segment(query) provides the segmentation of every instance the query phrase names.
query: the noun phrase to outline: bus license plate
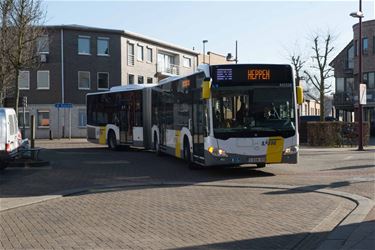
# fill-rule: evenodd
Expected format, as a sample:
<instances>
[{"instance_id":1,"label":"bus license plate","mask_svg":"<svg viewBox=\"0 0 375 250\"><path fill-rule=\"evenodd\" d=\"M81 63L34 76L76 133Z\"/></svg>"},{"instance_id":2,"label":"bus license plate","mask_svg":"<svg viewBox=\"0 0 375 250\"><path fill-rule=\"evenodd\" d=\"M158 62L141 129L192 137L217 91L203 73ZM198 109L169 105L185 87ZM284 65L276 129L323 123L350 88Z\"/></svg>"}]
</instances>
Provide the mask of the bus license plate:
<instances>
[{"instance_id":1,"label":"bus license plate","mask_svg":"<svg viewBox=\"0 0 375 250\"><path fill-rule=\"evenodd\" d=\"M260 163L265 162L265 157L252 157L248 159L248 162L251 163Z\"/></svg>"}]
</instances>

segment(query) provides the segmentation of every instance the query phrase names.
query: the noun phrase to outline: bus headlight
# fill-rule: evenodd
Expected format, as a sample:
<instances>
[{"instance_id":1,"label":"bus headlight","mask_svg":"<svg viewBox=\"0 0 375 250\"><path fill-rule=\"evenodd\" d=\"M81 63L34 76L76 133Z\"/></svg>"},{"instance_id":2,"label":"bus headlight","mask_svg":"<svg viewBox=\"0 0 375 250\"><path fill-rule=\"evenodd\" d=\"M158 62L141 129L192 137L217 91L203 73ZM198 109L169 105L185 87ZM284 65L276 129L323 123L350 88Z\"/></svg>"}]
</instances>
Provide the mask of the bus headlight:
<instances>
[{"instance_id":1,"label":"bus headlight","mask_svg":"<svg viewBox=\"0 0 375 250\"><path fill-rule=\"evenodd\" d=\"M217 157L228 157L228 156L224 150L222 149L215 148L212 146L211 145L208 149L208 152Z\"/></svg>"},{"instance_id":2,"label":"bus headlight","mask_svg":"<svg viewBox=\"0 0 375 250\"><path fill-rule=\"evenodd\" d=\"M298 151L298 146L292 146L287 148L286 148L283 154L286 155L296 154Z\"/></svg>"}]
</instances>

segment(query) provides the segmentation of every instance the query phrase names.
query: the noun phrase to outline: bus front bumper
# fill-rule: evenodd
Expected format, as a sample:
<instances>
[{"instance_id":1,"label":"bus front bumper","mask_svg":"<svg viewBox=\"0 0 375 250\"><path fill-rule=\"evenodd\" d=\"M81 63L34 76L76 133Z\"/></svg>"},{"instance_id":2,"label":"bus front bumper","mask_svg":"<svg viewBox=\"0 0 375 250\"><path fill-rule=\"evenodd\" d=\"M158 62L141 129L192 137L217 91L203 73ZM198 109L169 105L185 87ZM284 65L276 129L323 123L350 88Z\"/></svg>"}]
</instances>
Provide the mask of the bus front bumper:
<instances>
[{"instance_id":1,"label":"bus front bumper","mask_svg":"<svg viewBox=\"0 0 375 250\"><path fill-rule=\"evenodd\" d=\"M298 162L298 151L297 153L289 154L283 154L280 162L274 162L270 163L266 162L266 155L252 156L247 155L227 154L227 157L221 157L215 156L210 153L207 151L205 151L205 165L208 166L232 165L255 164L253 165L265 163L268 164L276 164L280 163L295 164Z\"/></svg>"}]
</instances>

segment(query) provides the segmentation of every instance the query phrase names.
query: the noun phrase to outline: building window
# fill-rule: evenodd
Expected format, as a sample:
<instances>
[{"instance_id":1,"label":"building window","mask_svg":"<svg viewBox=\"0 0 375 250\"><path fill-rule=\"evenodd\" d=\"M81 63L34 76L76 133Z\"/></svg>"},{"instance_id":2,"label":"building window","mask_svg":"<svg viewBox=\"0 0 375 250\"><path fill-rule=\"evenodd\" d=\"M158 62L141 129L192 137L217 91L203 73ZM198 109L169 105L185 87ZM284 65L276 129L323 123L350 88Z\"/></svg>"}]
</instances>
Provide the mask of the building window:
<instances>
[{"instance_id":1,"label":"building window","mask_svg":"<svg viewBox=\"0 0 375 250\"><path fill-rule=\"evenodd\" d=\"M352 45L348 48L347 53L347 68L349 69L353 69L354 67L354 46Z\"/></svg>"},{"instance_id":2,"label":"building window","mask_svg":"<svg viewBox=\"0 0 375 250\"><path fill-rule=\"evenodd\" d=\"M92 39L88 36L79 36L78 39L78 54L86 55L90 55L90 39Z\"/></svg>"},{"instance_id":3,"label":"building window","mask_svg":"<svg viewBox=\"0 0 375 250\"><path fill-rule=\"evenodd\" d=\"M175 57L172 55L165 54L159 53L158 56L158 63L157 68L158 72L160 72L178 75L179 73L179 69L177 65L175 65Z\"/></svg>"},{"instance_id":4,"label":"building window","mask_svg":"<svg viewBox=\"0 0 375 250\"><path fill-rule=\"evenodd\" d=\"M354 42L354 46L355 56L358 56L358 50L359 50L358 46L358 42L356 39Z\"/></svg>"},{"instance_id":5,"label":"building window","mask_svg":"<svg viewBox=\"0 0 375 250\"><path fill-rule=\"evenodd\" d=\"M336 91L337 93L341 93L345 91L344 78L336 78Z\"/></svg>"},{"instance_id":6,"label":"building window","mask_svg":"<svg viewBox=\"0 0 375 250\"><path fill-rule=\"evenodd\" d=\"M185 57L183 57L183 66L186 67L190 68L191 66L191 58Z\"/></svg>"},{"instance_id":7,"label":"building window","mask_svg":"<svg viewBox=\"0 0 375 250\"><path fill-rule=\"evenodd\" d=\"M146 57L147 62L152 62L153 61L152 52L152 48L147 48L147 52Z\"/></svg>"},{"instance_id":8,"label":"building window","mask_svg":"<svg viewBox=\"0 0 375 250\"><path fill-rule=\"evenodd\" d=\"M37 52L40 53L49 53L49 44L48 35L44 35L39 37L38 37L36 41L37 48Z\"/></svg>"},{"instance_id":9,"label":"building window","mask_svg":"<svg viewBox=\"0 0 375 250\"><path fill-rule=\"evenodd\" d=\"M78 127L86 127L87 121L87 117L86 110L82 109L79 109L78 112Z\"/></svg>"},{"instance_id":10,"label":"building window","mask_svg":"<svg viewBox=\"0 0 375 250\"><path fill-rule=\"evenodd\" d=\"M363 54L368 54L368 39L369 38L365 37L361 40L363 40L362 46Z\"/></svg>"},{"instance_id":11,"label":"building window","mask_svg":"<svg viewBox=\"0 0 375 250\"><path fill-rule=\"evenodd\" d=\"M18 123L20 128L23 128L23 123L24 125L23 120L24 122L23 110L21 109L19 109L18 118ZM29 128L30 126L30 113L29 111L25 111L25 128Z\"/></svg>"},{"instance_id":12,"label":"building window","mask_svg":"<svg viewBox=\"0 0 375 250\"><path fill-rule=\"evenodd\" d=\"M153 78L151 77L147 77L147 82L148 84L152 84L153 82Z\"/></svg>"},{"instance_id":13,"label":"building window","mask_svg":"<svg viewBox=\"0 0 375 250\"><path fill-rule=\"evenodd\" d=\"M134 66L134 44L128 43L128 65L133 66Z\"/></svg>"},{"instance_id":14,"label":"building window","mask_svg":"<svg viewBox=\"0 0 375 250\"><path fill-rule=\"evenodd\" d=\"M345 78L345 88L344 90L347 94L352 95L354 91L354 78Z\"/></svg>"},{"instance_id":15,"label":"building window","mask_svg":"<svg viewBox=\"0 0 375 250\"><path fill-rule=\"evenodd\" d=\"M142 76L138 76L138 84L143 84L144 82L144 77Z\"/></svg>"},{"instance_id":16,"label":"building window","mask_svg":"<svg viewBox=\"0 0 375 250\"><path fill-rule=\"evenodd\" d=\"M98 89L108 89L109 87L109 73L107 72L98 72Z\"/></svg>"},{"instance_id":17,"label":"building window","mask_svg":"<svg viewBox=\"0 0 375 250\"><path fill-rule=\"evenodd\" d=\"M367 87L370 89L374 89L375 87L375 72L370 72L368 75L368 80Z\"/></svg>"},{"instance_id":18,"label":"building window","mask_svg":"<svg viewBox=\"0 0 375 250\"><path fill-rule=\"evenodd\" d=\"M137 60L139 61L143 61L144 59L144 55L143 46L139 45L137 45Z\"/></svg>"},{"instance_id":19,"label":"building window","mask_svg":"<svg viewBox=\"0 0 375 250\"><path fill-rule=\"evenodd\" d=\"M97 40L97 55L104 56L108 56L109 54L109 38L103 37L99 37Z\"/></svg>"},{"instance_id":20,"label":"building window","mask_svg":"<svg viewBox=\"0 0 375 250\"><path fill-rule=\"evenodd\" d=\"M21 71L19 72L18 81L18 85L20 90L28 90L30 87L30 72L28 71Z\"/></svg>"},{"instance_id":21,"label":"building window","mask_svg":"<svg viewBox=\"0 0 375 250\"><path fill-rule=\"evenodd\" d=\"M50 114L49 110L38 110L37 113L37 126L40 128L48 128L50 125Z\"/></svg>"},{"instance_id":22,"label":"building window","mask_svg":"<svg viewBox=\"0 0 375 250\"><path fill-rule=\"evenodd\" d=\"M86 90L90 89L90 72L86 71L79 71L78 74L78 89L81 89Z\"/></svg>"},{"instance_id":23,"label":"building window","mask_svg":"<svg viewBox=\"0 0 375 250\"><path fill-rule=\"evenodd\" d=\"M50 82L49 71L37 71L37 89L49 89L50 87Z\"/></svg>"},{"instance_id":24,"label":"building window","mask_svg":"<svg viewBox=\"0 0 375 250\"><path fill-rule=\"evenodd\" d=\"M133 74L129 74L128 77L128 84L134 84L134 75Z\"/></svg>"}]
</instances>

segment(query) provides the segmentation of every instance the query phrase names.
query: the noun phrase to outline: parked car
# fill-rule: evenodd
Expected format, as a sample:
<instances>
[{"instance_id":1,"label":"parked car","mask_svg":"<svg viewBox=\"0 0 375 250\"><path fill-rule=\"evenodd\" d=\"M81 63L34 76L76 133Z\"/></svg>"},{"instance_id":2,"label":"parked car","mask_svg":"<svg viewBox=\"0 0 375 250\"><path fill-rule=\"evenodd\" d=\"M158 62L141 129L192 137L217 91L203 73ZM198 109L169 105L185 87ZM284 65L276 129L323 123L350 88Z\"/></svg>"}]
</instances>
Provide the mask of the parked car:
<instances>
[{"instance_id":1,"label":"parked car","mask_svg":"<svg viewBox=\"0 0 375 250\"><path fill-rule=\"evenodd\" d=\"M22 142L22 137L18 125L17 116L15 110L11 108L0 108L0 170L6 167L8 163L9 158L11 158L12 153L18 150Z\"/></svg>"}]
</instances>

